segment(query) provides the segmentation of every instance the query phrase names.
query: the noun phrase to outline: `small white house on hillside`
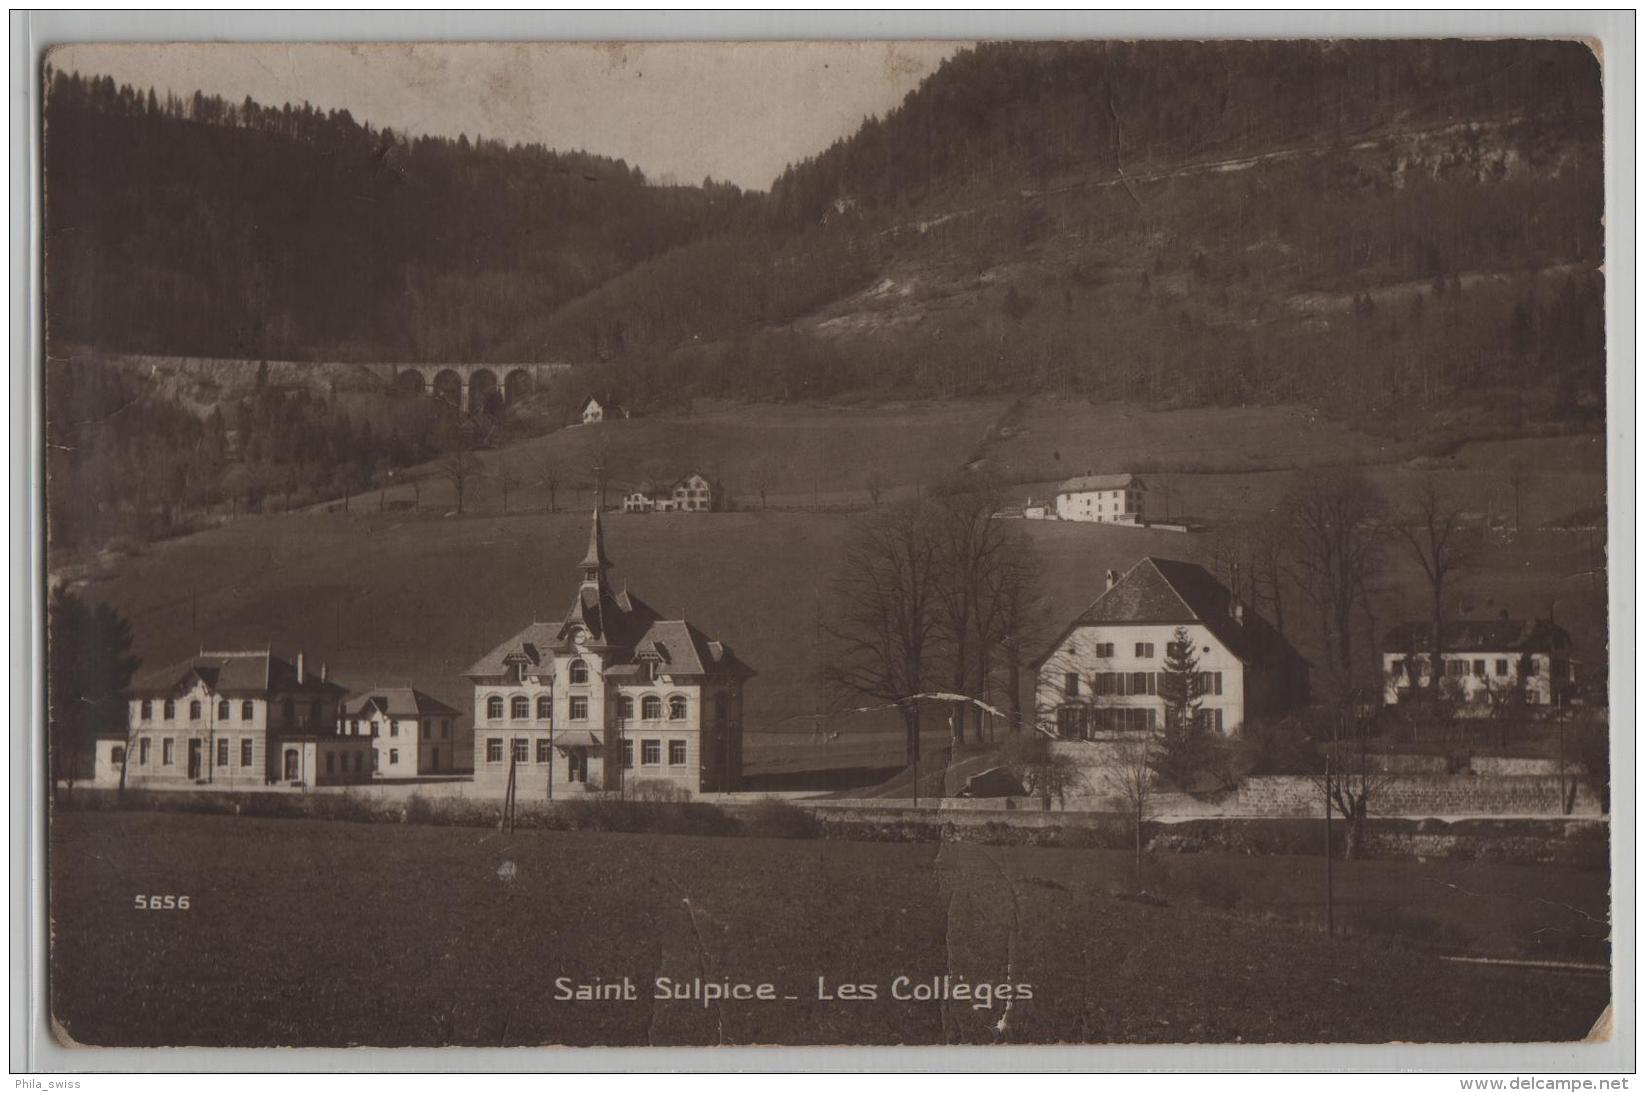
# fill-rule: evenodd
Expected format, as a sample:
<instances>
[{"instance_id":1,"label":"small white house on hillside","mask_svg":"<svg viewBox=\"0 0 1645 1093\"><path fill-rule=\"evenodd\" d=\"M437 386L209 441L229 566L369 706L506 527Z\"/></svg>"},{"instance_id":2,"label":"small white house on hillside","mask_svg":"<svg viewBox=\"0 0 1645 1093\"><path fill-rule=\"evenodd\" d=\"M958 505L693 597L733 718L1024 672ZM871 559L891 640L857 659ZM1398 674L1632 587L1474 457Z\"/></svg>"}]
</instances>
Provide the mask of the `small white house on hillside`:
<instances>
[{"instance_id":1,"label":"small white house on hillside","mask_svg":"<svg viewBox=\"0 0 1645 1093\"><path fill-rule=\"evenodd\" d=\"M1140 477L1130 474L1083 475L1064 481L1056 489L1055 512L1058 519L1101 523L1140 524L1145 520L1146 485Z\"/></svg>"}]
</instances>

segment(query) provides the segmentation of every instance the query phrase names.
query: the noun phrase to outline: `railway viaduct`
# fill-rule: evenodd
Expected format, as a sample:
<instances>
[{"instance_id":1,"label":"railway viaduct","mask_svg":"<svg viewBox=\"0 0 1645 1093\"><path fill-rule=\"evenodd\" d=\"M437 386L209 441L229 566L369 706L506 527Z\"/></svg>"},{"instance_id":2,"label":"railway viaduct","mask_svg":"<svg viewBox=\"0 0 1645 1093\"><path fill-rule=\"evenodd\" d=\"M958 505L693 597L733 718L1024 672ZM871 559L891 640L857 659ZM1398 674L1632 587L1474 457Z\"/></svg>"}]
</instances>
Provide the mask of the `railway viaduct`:
<instances>
[{"instance_id":1,"label":"railway viaduct","mask_svg":"<svg viewBox=\"0 0 1645 1093\"><path fill-rule=\"evenodd\" d=\"M568 363L480 364L447 363L390 363L361 366L381 379L386 387L438 397L462 409L473 411L483 408L493 392L500 392L505 404L513 402L553 377L570 371L574 366Z\"/></svg>"}]
</instances>

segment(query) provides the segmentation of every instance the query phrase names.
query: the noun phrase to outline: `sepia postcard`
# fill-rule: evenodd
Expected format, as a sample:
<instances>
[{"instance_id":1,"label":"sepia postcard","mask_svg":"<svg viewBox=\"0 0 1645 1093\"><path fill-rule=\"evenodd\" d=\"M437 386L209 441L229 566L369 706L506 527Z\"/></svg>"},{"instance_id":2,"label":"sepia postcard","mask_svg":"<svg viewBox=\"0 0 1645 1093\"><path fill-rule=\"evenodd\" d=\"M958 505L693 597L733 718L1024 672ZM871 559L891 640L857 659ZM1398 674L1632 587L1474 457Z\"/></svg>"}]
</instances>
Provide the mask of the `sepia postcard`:
<instances>
[{"instance_id":1,"label":"sepia postcard","mask_svg":"<svg viewBox=\"0 0 1645 1093\"><path fill-rule=\"evenodd\" d=\"M46 1014L61 1049L1383 1044L1572 1044L1614 1036L1607 284L1604 52L1578 38L1422 39L380 43L74 43L44 53L37 82L42 344Z\"/></svg>"}]
</instances>

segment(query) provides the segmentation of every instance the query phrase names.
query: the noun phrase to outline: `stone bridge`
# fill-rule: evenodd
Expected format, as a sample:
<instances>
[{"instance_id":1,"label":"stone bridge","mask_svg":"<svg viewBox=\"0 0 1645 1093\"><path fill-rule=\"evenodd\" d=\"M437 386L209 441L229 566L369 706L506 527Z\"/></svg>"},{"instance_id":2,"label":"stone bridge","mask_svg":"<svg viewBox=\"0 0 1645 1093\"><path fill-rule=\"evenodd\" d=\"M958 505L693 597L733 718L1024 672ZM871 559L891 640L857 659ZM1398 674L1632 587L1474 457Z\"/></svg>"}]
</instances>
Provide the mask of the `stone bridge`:
<instances>
[{"instance_id":1,"label":"stone bridge","mask_svg":"<svg viewBox=\"0 0 1645 1093\"><path fill-rule=\"evenodd\" d=\"M500 396L505 405L512 403L555 376L569 372L574 366L568 363L479 364L441 363L407 363L403 364L373 364L361 366L382 379L384 385L395 389L438 397L462 409L473 411L483 409L494 393Z\"/></svg>"}]
</instances>

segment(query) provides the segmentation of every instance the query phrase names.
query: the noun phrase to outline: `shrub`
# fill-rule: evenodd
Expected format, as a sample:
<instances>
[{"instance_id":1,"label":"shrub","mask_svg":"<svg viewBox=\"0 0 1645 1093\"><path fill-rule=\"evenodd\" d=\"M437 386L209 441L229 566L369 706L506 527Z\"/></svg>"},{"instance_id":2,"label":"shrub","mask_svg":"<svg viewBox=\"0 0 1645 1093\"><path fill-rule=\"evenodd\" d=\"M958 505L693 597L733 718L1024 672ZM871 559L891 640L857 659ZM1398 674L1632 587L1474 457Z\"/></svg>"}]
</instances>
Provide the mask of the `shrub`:
<instances>
[{"instance_id":1,"label":"shrub","mask_svg":"<svg viewBox=\"0 0 1645 1093\"><path fill-rule=\"evenodd\" d=\"M767 798L756 802L743 811L744 828L751 834L763 837L778 838L815 838L821 834L821 825L811 811L779 799Z\"/></svg>"},{"instance_id":2,"label":"shrub","mask_svg":"<svg viewBox=\"0 0 1645 1093\"><path fill-rule=\"evenodd\" d=\"M675 783L660 779L642 779L634 782L629 788L627 795L628 799L637 802L686 802L693 798L689 790Z\"/></svg>"}]
</instances>

